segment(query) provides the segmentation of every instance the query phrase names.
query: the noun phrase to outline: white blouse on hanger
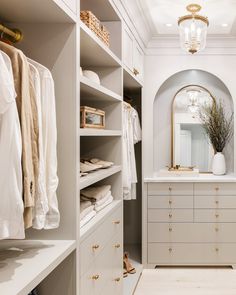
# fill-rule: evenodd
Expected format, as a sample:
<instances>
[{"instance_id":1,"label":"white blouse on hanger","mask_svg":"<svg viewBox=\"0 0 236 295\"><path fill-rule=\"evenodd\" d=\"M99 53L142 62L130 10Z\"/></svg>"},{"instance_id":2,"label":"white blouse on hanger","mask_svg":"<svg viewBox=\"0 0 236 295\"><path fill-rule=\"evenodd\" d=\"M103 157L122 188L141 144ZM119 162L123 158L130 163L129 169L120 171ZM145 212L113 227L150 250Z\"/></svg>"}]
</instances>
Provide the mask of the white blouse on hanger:
<instances>
[{"instance_id":1,"label":"white blouse on hanger","mask_svg":"<svg viewBox=\"0 0 236 295\"><path fill-rule=\"evenodd\" d=\"M14 86L14 82L10 58L4 53L0 51L0 167L1 171L0 176L1 199L0 214L0 239L22 239L25 237L23 216L24 208L22 197L22 170L21 165L22 147L22 143L20 125L15 98L16 98L16 94Z\"/></svg>"}]
</instances>

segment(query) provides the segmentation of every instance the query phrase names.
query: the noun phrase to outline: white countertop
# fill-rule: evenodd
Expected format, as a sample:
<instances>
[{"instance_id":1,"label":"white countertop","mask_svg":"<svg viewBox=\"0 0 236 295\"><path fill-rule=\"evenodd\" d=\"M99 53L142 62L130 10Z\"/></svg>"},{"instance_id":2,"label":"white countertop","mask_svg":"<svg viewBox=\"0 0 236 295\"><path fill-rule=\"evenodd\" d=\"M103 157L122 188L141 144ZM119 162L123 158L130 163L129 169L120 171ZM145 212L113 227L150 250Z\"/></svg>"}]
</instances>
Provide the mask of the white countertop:
<instances>
[{"instance_id":1,"label":"white countertop","mask_svg":"<svg viewBox=\"0 0 236 295\"><path fill-rule=\"evenodd\" d=\"M236 174L229 174L220 176L216 176L212 174L199 174L199 176L168 176L162 177L164 176L158 176L158 173L154 174L153 175L153 176L144 178L144 182L191 182L224 182L228 183L232 182L236 182Z\"/></svg>"}]
</instances>

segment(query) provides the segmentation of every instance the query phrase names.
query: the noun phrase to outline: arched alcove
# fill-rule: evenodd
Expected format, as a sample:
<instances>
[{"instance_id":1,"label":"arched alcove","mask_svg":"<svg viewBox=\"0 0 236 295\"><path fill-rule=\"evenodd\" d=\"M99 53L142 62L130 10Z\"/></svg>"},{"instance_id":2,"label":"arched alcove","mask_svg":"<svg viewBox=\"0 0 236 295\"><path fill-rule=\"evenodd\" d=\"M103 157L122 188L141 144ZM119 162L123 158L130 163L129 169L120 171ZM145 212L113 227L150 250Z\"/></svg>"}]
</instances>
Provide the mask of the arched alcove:
<instances>
[{"instance_id":1,"label":"arched alcove","mask_svg":"<svg viewBox=\"0 0 236 295\"><path fill-rule=\"evenodd\" d=\"M185 86L193 84L201 86L209 90L217 101L222 100L228 112L232 112L234 108L232 96L223 81L216 76L208 72L200 70L196 70L187 70L179 72L168 78L159 89L155 97L153 107L153 149L154 153L153 157L154 163L154 171L157 172L162 169L171 164L171 118L172 102L173 98L178 91ZM232 173L234 170L234 142L233 138L227 147L224 152L226 158L227 168L227 173Z\"/></svg>"}]
</instances>

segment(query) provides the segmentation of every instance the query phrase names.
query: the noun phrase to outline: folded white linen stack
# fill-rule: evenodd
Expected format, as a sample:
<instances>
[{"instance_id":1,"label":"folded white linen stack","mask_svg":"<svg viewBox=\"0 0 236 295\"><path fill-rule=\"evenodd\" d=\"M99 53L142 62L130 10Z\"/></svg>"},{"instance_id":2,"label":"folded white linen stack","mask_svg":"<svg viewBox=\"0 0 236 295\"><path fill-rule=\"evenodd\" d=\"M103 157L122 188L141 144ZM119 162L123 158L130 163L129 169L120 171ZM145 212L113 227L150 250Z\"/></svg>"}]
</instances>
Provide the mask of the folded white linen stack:
<instances>
[{"instance_id":1,"label":"folded white linen stack","mask_svg":"<svg viewBox=\"0 0 236 295\"><path fill-rule=\"evenodd\" d=\"M80 227L81 227L91 220L96 214L96 211L94 210L94 206L91 201L88 201L80 200Z\"/></svg>"},{"instance_id":2,"label":"folded white linen stack","mask_svg":"<svg viewBox=\"0 0 236 295\"><path fill-rule=\"evenodd\" d=\"M109 185L103 185L99 186L95 186L87 188L83 190L81 190L81 200L88 201L92 202L92 203L94 206L95 211L97 212L101 210L111 203L112 203L113 199L113 197L111 193L111 186Z\"/></svg>"}]
</instances>

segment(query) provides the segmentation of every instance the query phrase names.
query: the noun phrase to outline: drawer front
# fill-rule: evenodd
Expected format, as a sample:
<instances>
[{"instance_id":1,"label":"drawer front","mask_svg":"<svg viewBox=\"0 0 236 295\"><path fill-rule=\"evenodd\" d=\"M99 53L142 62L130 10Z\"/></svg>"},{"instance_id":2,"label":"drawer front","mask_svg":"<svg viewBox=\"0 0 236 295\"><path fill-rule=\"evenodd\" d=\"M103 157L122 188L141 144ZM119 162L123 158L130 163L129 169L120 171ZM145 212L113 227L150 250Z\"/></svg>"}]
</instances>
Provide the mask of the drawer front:
<instances>
[{"instance_id":1,"label":"drawer front","mask_svg":"<svg viewBox=\"0 0 236 295\"><path fill-rule=\"evenodd\" d=\"M227 222L233 223L236 222L236 209L218 209L220 210L214 209L197 209L195 210L194 211L194 221L197 222L212 222L216 223Z\"/></svg>"},{"instance_id":2,"label":"drawer front","mask_svg":"<svg viewBox=\"0 0 236 295\"><path fill-rule=\"evenodd\" d=\"M122 238L122 231L113 237L100 254L93 262L88 271L80 278L81 284L81 294L85 295L96 294L103 294L102 290L106 290L106 286L114 286L114 290L120 284L122 284L122 269L123 271L122 262L123 255ZM121 280L117 281L118 277ZM119 268L119 274L117 269Z\"/></svg>"},{"instance_id":3,"label":"drawer front","mask_svg":"<svg viewBox=\"0 0 236 295\"><path fill-rule=\"evenodd\" d=\"M194 198L194 202L195 208L203 209L206 208L214 208L231 209L236 208L236 195L234 196L229 196L231 195L225 196L221 196L223 195L217 196L212 196L214 195L210 196L195 196Z\"/></svg>"},{"instance_id":4,"label":"drawer front","mask_svg":"<svg viewBox=\"0 0 236 295\"><path fill-rule=\"evenodd\" d=\"M175 222L193 222L193 209L172 209L174 210L168 209L149 209L148 212L148 222L166 222L170 223Z\"/></svg>"},{"instance_id":5,"label":"drawer front","mask_svg":"<svg viewBox=\"0 0 236 295\"><path fill-rule=\"evenodd\" d=\"M170 195L185 195L189 196L193 195L193 184L191 183L148 183L148 195L157 195L161 196L165 195L169 196Z\"/></svg>"},{"instance_id":6,"label":"drawer front","mask_svg":"<svg viewBox=\"0 0 236 295\"><path fill-rule=\"evenodd\" d=\"M219 224L209 223L175 223L171 224L161 223L148 223L148 242L151 243L236 243L236 235L234 234L236 231L236 223L223 223Z\"/></svg>"},{"instance_id":7,"label":"drawer front","mask_svg":"<svg viewBox=\"0 0 236 295\"><path fill-rule=\"evenodd\" d=\"M172 208L176 209L193 208L193 196L168 196L164 195L162 196L149 196L148 199L148 208L153 209L159 209Z\"/></svg>"},{"instance_id":8,"label":"drawer front","mask_svg":"<svg viewBox=\"0 0 236 295\"><path fill-rule=\"evenodd\" d=\"M204 195L202 196L212 195L216 196L217 195L221 196L234 195L236 196L236 183L195 183L194 186L194 194L197 195Z\"/></svg>"},{"instance_id":9,"label":"drawer front","mask_svg":"<svg viewBox=\"0 0 236 295\"><path fill-rule=\"evenodd\" d=\"M148 243L148 263L153 264L183 265L186 264L192 265L197 264L216 264L214 265L221 264L230 265L236 263L236 244L219 244L221 245L213 244L186 244L152 243Z\"/></svg>"},{"instance_id":10,"label":"drawer front","mask_svg":"<svg viewBox=\"0 0 236 295\"><path fill-rule=\"evenodd\" d=\"M108 242L112 237L120 232L122 228L122 212L120 207L107 218L107 220L102 223L86 240L81 243L80 250L81 253L80 258L80 267L81 275L85 273L96 258L101 253Z\"/></svg>"}]
</instances>

